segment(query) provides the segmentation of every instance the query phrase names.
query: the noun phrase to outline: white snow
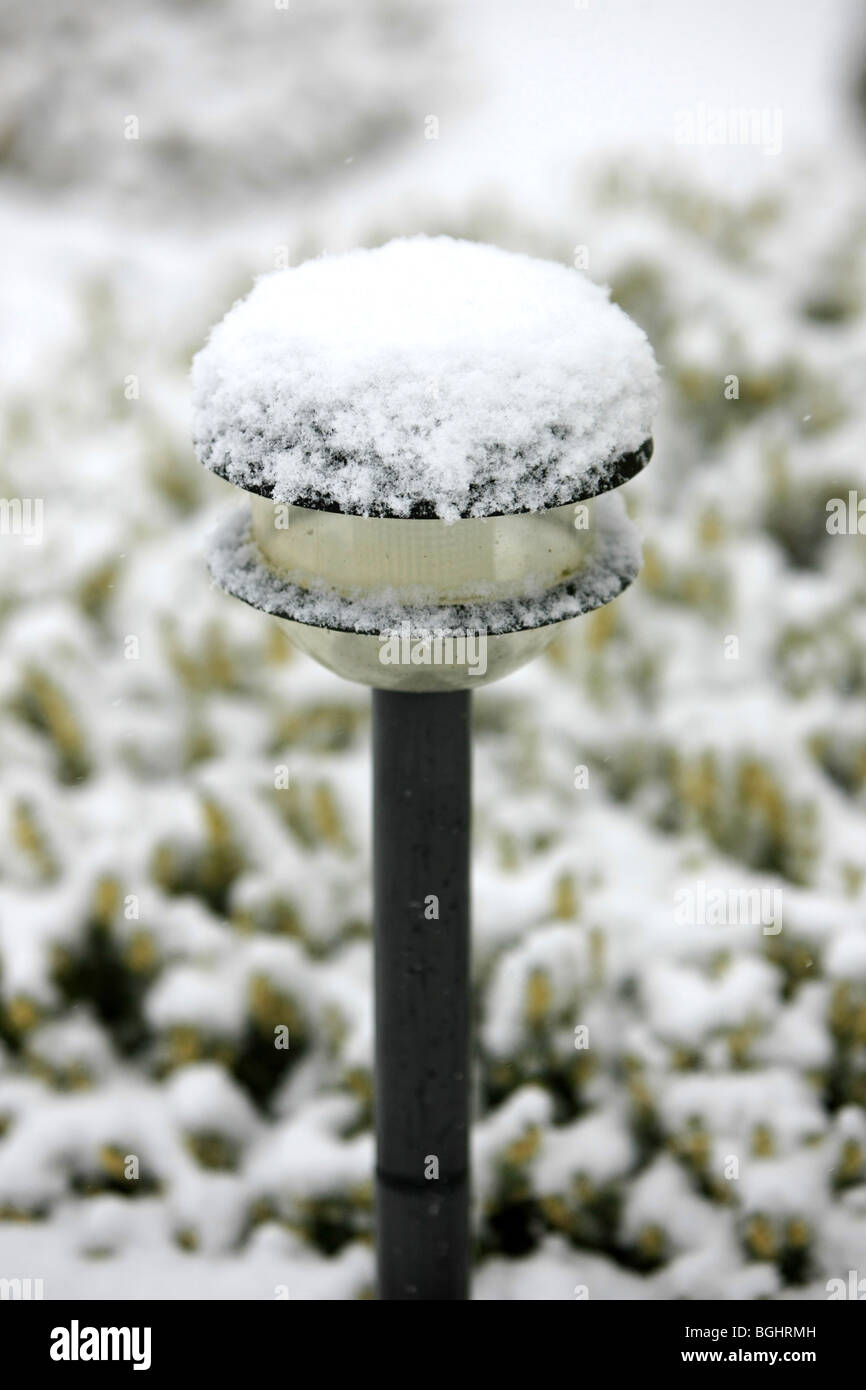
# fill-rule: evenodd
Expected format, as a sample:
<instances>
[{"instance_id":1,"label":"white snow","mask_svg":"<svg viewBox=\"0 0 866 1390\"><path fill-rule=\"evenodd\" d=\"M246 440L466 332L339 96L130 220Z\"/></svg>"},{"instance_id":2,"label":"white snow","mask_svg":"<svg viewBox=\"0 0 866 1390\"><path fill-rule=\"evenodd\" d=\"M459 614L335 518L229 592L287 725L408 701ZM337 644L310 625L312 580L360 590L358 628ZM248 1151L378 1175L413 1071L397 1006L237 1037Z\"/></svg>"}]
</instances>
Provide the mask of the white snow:
<instances>
[{"instance_id":1,"label":"white snow","mask_svg":"<svg viewBox=\"0 0 866 1390\"><path fill-rule=\"evenodd\" d=\"M195 359L193 374L194 434L200 460L229 481L285 502L315 502L350 513L406 516L420 511L447 519L550 508L604 490L620 457L640 450L650 435L658 395L657 370L646 336L597 286L576 270L467 241L419 236L394 240L383 247L324 257L261 278L249 296L231 310Z\"/></svg>"},{"instance_id":2,"label":"white snow","mask_svg":"<svg viewBox=\"0 0 866 1390\"><path fill-rule=\"evenodd\" d=\"M558 1193L569 1189L575 1178L586 1177L596 1184L609 1183L625 1177L635 1162L636 1152L624 1115L618 1109L599 1109L572 1124L551 1128L546 1132L535 1171L535 1185L539 1194Z\"/></svg>"}]
</instances>

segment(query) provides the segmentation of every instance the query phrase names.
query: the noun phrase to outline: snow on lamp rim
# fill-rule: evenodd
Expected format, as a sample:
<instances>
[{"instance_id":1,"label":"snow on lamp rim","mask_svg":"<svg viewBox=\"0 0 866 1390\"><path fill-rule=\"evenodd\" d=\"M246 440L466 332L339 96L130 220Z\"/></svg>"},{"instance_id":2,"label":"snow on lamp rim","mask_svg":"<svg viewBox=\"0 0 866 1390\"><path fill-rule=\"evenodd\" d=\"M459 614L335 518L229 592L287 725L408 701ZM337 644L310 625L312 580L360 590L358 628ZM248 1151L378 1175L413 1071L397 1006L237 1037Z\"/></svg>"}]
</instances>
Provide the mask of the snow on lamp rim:
<instances>
[{"instance_id":1,"label":"snow on lamp rim","mask_svg":"<svg viewBox=\"0 0 866 1390\"><path fill-rule=\"evenodd\" d=\"M217 325L193 366L194 437L199 458L209 469L247 491L281 502L350 515L450 520L549 510L617 487L645 467L652 453L651 426L658 395L657 368L646 336L600 288L575 269L486 246L444 237L412 237L379 248L326 257L260 278L251 293Z\"/></svg>"}]
</instances>

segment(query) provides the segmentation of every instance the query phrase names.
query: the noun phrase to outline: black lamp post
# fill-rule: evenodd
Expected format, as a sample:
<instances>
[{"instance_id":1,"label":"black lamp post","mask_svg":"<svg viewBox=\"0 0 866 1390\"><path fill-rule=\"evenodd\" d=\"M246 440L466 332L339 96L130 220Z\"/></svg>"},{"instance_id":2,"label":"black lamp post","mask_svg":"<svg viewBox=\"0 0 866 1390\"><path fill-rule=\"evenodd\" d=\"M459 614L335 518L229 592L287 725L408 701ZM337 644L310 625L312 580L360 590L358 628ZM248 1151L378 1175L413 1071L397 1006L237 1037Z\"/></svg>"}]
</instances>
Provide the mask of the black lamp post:
<instances>
[{"instance_id":1,"label":"black lamp post","mask_svg":"<svg viewBox=\"0 0 866 1390\"><path fill-rule=\"evenodd\" d=\"M295 643L337 674L373 687L377 1207L378 1296L388 1300L466 1299L469 1263L470 927L469 905L471 690L511 672L543 650L562 624L617 597L638 573L639 547L618 498L605 496L649 461L656 375L651 352L639 330L576 272L464 243L417 238L267 277L215 332L195 368L196 442L201 461L253 494L251 505L222 524L210 548L211 572L226 591L279 618ZM500 317L505 296L505 321L496 326L517 352L476 388L485 399L480 418L461 384L474 330L487 340L486 303ZM468 463L440 487L434 446L455 419L463 422ZM386 328L370 323L370 343L356 328L373 264ZM551 356L560 364L565 400L532 384L546 369L545 332ZM561 300L575 294L572 340L562 343ZM406 278L406 262L417 276L443 274L439 295ZM305 351L314 357L305 390L292 369ZM294 317L290 278L306 273ZM579 379L581 399L568 403L569 368ZM356 429L348 444L340 432L354 408ZM388 457L396 442L414 468ZM317 293L327 329L316 329ZM388 296L408 299L403 315ZM501 397L503 419L489 432ZM449 294L456 323L449 330ZM521 332L535 338L522 350Z\"/></svg>"},{"instance_id":2,"label":"black lamp post","mask_svg":"<svg viewBox=\"0 0 866 1390\"><path fill-rule=\"evenodd\" d=\"M469 1180L470 976L469 901L471 692L407 693L373 689L377 1208L380 1299L466 1299L469 1263L468 1184ZM432 893L438 899L435 919L425 910ZM426 1176L435 1160L435 1177Z\"/></svg>"}]
</instances>

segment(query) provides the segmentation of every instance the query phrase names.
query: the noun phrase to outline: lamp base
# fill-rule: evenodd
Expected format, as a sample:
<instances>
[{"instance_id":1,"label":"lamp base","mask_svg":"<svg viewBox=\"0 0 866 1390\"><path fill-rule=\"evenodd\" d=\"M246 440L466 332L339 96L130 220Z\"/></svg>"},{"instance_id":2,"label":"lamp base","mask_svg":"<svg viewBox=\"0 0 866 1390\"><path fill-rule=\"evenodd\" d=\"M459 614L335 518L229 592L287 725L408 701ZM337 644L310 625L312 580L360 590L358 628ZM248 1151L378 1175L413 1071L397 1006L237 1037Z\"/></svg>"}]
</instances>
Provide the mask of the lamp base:
<instances>
[{"instance_id":1,"label":"lamp base","mask_svg":"<svg viewBox=\"0 0 866 1390\"><path fill-rule=\"evenodd\" d=\"M342 632L280 618L280 624L294 645L342 678L379 689L411 693L426 693L476 689L505 677L539 655L553 640L563 625L559 622L545 627L495 635L470 631L438 637L435 632L420 639L406 624L386 637Z\"/></svg>"}]
</instances>

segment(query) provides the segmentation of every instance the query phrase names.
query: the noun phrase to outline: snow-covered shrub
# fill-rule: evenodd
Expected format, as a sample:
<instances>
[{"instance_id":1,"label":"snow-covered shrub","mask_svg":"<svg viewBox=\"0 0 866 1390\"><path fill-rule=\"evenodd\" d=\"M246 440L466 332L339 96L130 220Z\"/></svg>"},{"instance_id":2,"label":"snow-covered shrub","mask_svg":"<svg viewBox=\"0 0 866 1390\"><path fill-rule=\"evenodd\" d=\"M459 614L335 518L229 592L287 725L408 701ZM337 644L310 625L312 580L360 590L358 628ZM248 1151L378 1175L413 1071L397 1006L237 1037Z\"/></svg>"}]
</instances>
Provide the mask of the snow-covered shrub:
<instances>
[{"instance_id":1,"label":"snow-covered shrub","mask_svg":"<svg viewBox=\"0 0 866 1390\"><path fill-rule=\"evenodd\" d=\"M593 271L648 331L663 367L664 403L652 466L628 491L647 546L643 577L626 596L557 639L548 658L477 697L474 923L477 1061L474 1145L477 1296L501 1299L815 1297L866 1259L866 748L863 536L828 532L827 503L865 485L862 371L866 300L860 165L839 164L742 206L645 170L585 177L568 221L599 251ZM70 224L64 245L25 206L10 212L10 266L27 281L28 311L10 335L1 492L45 501L43 544L0 536L0 1211L4 1272L44 1270L49 1295L144 1296L353 1298L371 1293L372 1141L369 759L366 697L293 653L270 622L209 587L201 546L225 487L193 463L186 400L190 349L264 264L262 250L204 257L199 239L110 236ZM59 80L57 106L27 117L39 95L26 71L20 84L2 83L7 160L46 180L101 164L109 138L66 122L70 102L86 121L107 115L76 101L77 77ZM264 181L302 168L308 141L335 158L359 111L330 106L249 169ZM482 210L447 230L563 259L562 227ZM779 923L679 914L678 902L738 902L755 890L781 894ZM247 158L243 140L217 157L230 109L196 139L195 178L234 177ZM377 235L436 229L445 218L413 208ZM45 121L67 131L68 144L31 153ZM168 24L195 26L195 6L164 5ZM379 6L344 20L362 39ZM108 14L100 4L73 21L88 31ZM304 9L311 25L343 5Z\"/></svg>"}]
</instances>

